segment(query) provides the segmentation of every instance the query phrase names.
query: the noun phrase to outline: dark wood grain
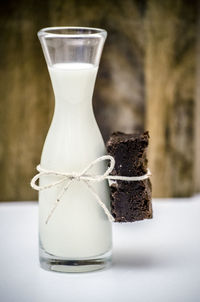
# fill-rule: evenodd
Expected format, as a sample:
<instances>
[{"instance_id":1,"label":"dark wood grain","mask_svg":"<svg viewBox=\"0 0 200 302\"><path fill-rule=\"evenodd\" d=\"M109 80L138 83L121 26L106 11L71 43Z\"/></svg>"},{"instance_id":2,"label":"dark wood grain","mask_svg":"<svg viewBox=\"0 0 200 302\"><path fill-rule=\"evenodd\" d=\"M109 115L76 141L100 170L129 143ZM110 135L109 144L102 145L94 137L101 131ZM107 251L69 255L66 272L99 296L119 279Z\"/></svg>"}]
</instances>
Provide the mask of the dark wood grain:
<instances>
[{"instance_id":1,"label":"dark wood grain","mask_svg":"<svg viewBox=\"0 0 200 302\"><path fill-rule=\"evenodd\" d=\"M102 27L108 30L108 35L101 62L94 95L94 109L97 120L105 140L107 140L111 132L119 130L129 132L146 127L150 130L151 141L149 157L153 176L153 189L154 196L184 196L192 194L194 183L194 138L195 74L196 12L195 7L186 1L176 1L176 5L171 1L138 1L134 0L120 1L68 1L58 0L40 1L26 0L12 1L2 1L0 16L1 37L0 42L0 100L1 104L0 119L0 200L35 200L38 194L29 187L30 178L35 174L35 166L39 163L43 143L53 115L54 99L46 66L36 32L43 27L52 26L83 26Z\"/></svg>"}]
</instances>

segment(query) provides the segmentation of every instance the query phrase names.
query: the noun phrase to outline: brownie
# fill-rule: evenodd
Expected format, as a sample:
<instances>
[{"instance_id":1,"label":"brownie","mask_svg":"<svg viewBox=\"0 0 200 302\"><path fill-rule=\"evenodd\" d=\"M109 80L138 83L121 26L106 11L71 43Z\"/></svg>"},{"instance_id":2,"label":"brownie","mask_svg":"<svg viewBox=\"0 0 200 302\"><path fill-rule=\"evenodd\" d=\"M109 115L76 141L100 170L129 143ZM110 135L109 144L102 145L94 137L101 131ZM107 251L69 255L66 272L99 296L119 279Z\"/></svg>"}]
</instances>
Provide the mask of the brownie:
<instances>
[{"instance_id":1,"label":"brownie","mask_svg":"<svg viewBox=\"0 0 200 302\"><path fill-rule=\"evenodd\" d=\"M132 222L140 220L152 218L152 209L151 196L152 188L150 178L139 181L115 181L110 185L111 197L111 212L116 222ZM127 134L120 132L114 132L111 136L107 143L107 149L108 153L115 158L115 166L112 175L127 176L140 176L146 174L147 170L147 162L148 164L146 153L149 142L149 132L131 134Z\"/></svg>"}]
</instances>

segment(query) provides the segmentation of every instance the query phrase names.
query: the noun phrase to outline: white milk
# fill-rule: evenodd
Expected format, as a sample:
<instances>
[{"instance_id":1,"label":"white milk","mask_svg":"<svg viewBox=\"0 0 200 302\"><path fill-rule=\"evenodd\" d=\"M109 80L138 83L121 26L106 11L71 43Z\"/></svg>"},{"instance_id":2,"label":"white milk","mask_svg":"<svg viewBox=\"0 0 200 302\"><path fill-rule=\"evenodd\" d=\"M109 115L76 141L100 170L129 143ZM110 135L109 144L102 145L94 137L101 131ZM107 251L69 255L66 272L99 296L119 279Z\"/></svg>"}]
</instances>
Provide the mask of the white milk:
<instances>
[{"instance_id":1,"label":"white milk","mask_svg":"<svg viewBox=\"0 0 200 302\"><path fill-rule=\"evenodd\" d=\"M55 95L55 110L53 119L43 149L41 161L41 165L45 168L68 172L76 171L80 171L86 167L91 161L106 153L103 140L95 120L92 108L92 96L97 72L97 68L90 64L80 63L67 63L65 64L56 64L49 68L49 71ZM65 193L47 225L45 222L50 212L63 185L39 192L39 213L40 243L45 251L56 256L64 257L68 259L79 259L96 256L108 252L111 248L111 224L101 207L97 203L91 193L83 182L74 181ZM103 202L109 207L109 199L108 186L106 181L92 184L98 193ZM96 168L91 171L99 174L105 171L106 167L106 163L100 163ZM58 179L52 176L49 178L43 176L40 182L42 185Z\"/></svg>"}]
</instances>

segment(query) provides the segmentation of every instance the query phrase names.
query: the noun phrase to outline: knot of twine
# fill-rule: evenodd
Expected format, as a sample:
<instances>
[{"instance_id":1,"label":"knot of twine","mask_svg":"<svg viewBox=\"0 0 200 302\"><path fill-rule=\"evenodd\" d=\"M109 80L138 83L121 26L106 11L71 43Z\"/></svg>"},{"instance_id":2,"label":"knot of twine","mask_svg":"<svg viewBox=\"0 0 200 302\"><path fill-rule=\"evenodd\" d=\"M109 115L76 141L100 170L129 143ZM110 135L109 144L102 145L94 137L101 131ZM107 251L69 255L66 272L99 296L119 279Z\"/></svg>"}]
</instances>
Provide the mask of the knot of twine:
<instances>
[{"instance_id":1,"label":"knot of twine","mask_svg":"<svg viewBox=\"0 0 200 302\"><path fill-rule=\"evenodd\" d=\"M74 172L68 173L51 170L42 168L39 164L37 167L37 171L40 172L34 176L31 181L31 187L36 190L39 191L51 188L56 186L67 181L68 181L64 187L59 194L54 205L49 214L46 220L46 225L50 219L63 196L70 186L74 180L78 181L82 181L85 183L97 202L102 208L107 216L110 222L112 222L115 220L106 206L101 200L97 193L95 191L90 182L100 182L106 180L111 180L116 181L114 180L131 181L140 181L149 178L151 174L148 168L147 173L141 176L120 176L110 175L114 168L115 164L115 160L111 155L106 155L98 158L93 161L81 172ZM110 160L110 165L107 169L103 175L90 174L88 173L91 168L98 163L106 160ZM37 185L36 183L40 177L45 175L46 176L50 175L57 176L61 179L46 185Z\"/></svg>"}]
</instances>

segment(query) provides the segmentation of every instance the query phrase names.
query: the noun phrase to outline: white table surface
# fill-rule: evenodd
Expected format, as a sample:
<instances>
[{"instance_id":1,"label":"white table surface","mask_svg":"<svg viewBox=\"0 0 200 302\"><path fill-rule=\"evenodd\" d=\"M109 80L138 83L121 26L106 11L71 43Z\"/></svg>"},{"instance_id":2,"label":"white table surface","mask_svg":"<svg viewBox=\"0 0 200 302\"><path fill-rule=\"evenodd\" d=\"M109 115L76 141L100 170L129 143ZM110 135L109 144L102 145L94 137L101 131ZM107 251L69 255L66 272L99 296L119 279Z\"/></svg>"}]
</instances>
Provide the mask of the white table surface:
<instances>
[{"instance_id":1,"label":"white table surface","mask_svg":"<svg viewBox=\"0 0 200 302\"><path fill-rule=\"evenodd\" d=\"M32 202L0 203L0 302L24 302L39 302L54 301L59 302L84 301L91 302L105 301L158 302L180 302L195 302L200 301L200 195L189 199L165 200L157 200L153 202L154 214L154 219L130 224L113 224L113 266L108 269L89 273L75 274L66 274L46 271L40 268L38 262L37 219L38 210L37 203Z\"/></svg>"}]
</instances>

